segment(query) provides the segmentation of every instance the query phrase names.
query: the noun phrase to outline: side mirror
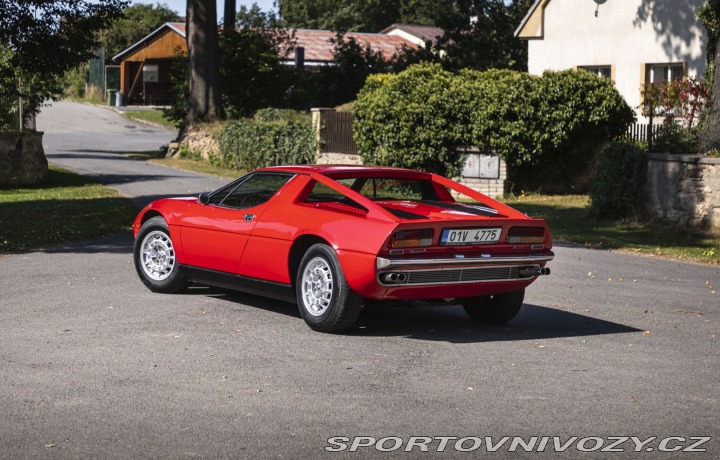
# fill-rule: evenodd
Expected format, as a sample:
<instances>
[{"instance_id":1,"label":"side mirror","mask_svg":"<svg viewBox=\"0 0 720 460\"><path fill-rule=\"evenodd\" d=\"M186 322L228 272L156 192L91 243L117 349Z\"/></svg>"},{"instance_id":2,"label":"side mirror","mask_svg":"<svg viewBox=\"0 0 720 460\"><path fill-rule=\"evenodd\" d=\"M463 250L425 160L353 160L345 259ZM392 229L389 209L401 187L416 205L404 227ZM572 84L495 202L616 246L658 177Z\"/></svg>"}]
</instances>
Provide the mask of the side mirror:
<instances>
[{"instance_id":1,"label":"side mirror","mask_svg":"<svg viewBox=\"0 0 720 460\"><path fill-rule=\"evenodd\" d=\"M210 195L208 192L204 192L200 194L198 198L199 203L206 205L210 202Z\"/></svg>"}]
</instances>

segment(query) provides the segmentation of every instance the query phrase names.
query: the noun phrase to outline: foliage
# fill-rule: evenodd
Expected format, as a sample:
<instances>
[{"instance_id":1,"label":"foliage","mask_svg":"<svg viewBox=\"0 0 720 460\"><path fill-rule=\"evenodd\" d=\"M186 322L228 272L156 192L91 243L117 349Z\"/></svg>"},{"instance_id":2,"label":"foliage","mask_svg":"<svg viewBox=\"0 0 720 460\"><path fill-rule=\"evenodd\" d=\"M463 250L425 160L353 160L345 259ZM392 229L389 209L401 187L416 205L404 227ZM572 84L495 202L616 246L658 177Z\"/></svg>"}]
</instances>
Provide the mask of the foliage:
<instances>
[{"instance_id":1,"label":"foliage","mask_svg":"<svg viewBox=\"0 0 720 460\"><path fill-rule=\"evenodd\" d=\"M713 63L716 49L716 45L720 36L720 0L708 0L703 6L698 9L697 15L704 25L708 33L708 45L707 49L708 63ZM709 66L707 77L709 81L713 74L713 69Z\"/></svg>"},{"instance_id":2,"label":"foliage","mask_svg":"<svg viewBox=\"0 0 720 460\"><path fill-rule=\"evenodd\" d=\"M590 200L589 208L592 215L602 218L635 218L643 214L644 194L644 185L646 181L646 169L647 161L641 149L636 144L621 142L612 142L605 145L598 155L595 163L589 192Z\"/></svg>"},{"instance_id":3,"label":"foliage","mask_svg":"<svg viewBox=\"0 0 720 460\"><path fill-rule=\"evenodd\" d=\"M400 3L406 3L399 0L278 0L278 6L279 12L289 27L311 29L331 30L341 32L357 31L378 32L393 23L400 21Z\"/></svg>"},{"instance_id":4,"label":"foliage","mask_svg":"<svg viewBox=\"0 0 720 460\"><path fill-rule=\"evenodd\" d=\"M294 35L285 28L274 12L261 12L256 4L250 9L242 6L237 16L237 29L232 33L223 34L221 38L221 72L223 79L223 101L229 118L238 118L250 116L260 108L285 105L287 93L294 79L294 72L292 68L283 64L281 58L286 52L294 46Z\"/></svg>"},{"instance_id":5,"label":"foliage","mask_svg":"<svg viewBox=\"0 0 720 460\"><path fill-rule=\"evenodd\" d=\"M534 0L516 0L509 2L502 0L456 0L451 7L442 9L435 24L445 32L436 47L445 51L444 67L453 70L468 68L483 70L493 68L508 68L518 70L527 70L527 42L514 38L514 31L520 23L532 4Z\"/></svg>"},{"instance_id":6,"label":"foliage","mask_svg":"<svg viewBox=\"0 0 720 460\"><path fill-rule=\"evenodd\" d=\"M172 97L172 103L169 107L162 109L164 117L176 125L181 125L184 121L189 109L189 89L188 82L189 78L187 60L187 55L179 48L174 51L174 58L171 65L171 71L169 75L170 84L169 91Z\"/></svg>"},{"instance_id":7,"label":"foliage","mask_svg":"<svg viewBox=\"0 0 720 460\"><path fill-rule=\"evenodd\" d=\"M685 153L697 151L698 145L698 124L710 99L710 89L705 81L694 78L685 78L657 85L653 84L645 85L642 89L643 102L642 106L643 114L647 116L663 116L663 122L653 135L652 151L672 153Z\"/></svg>"},{"instance_id":8,"label":"foliage","mask_svg":"<svg viewBox=\"0 0 720 460\"><path fill-rule=\"evenodd\" d=\"M414 65L396 75L371 76L359 94L353 109L355 117L354 129L356 142L366 164L396 166L420 169L444 175L458 175L462 164L461 150L467 146L467 113L463 104L457 104L453 82L454 76L436 64Z\"/></svg>"},{"instance_id":9,"label":"foliage","mask_svg":"<svg viewBox=\"0 0 720 460\"><path fill-rule=\"evenodd\" d=\"M452 2L435 0L279 0L279 10L282 17L290 27L331 30L343 32L352 31L377 32L395 23L430 25L439 27L446 31L434 48L444 51L443 65L448 69L473 68L477 69L500 68L527 69L527 43L514 37L514 32L534 0L459 0Z\"/></svg>"},{"instance_id":10,"label":"foliage","mask_svg":"<svg viewBox=\"0 0 720 460\"><path fill-rule=\"evenodd\" d=\"M607 141L619 137L635 119L634 113L620 94L612 81L586 71L566 70L557 72L547 71L536 82L533 95L529 95L529 104L534 107L535 121L528 124L541 150L522 163L509 161L510 172L518 183L526 189L562 192L585 190L591 163L599 148ZM509 157L513 156L511 152L505 152Z\"/></svg>"},{"instance_id":11,"label":"foliage","mask_svg":"<svg viewBox=\"0 0 720 460\"><path fill-rule=\"evenodd\" d=\"M99 44L106 49L106 58L109 62L111 58L133 45L165 23L179 20L178 15L165 4L158 3L155 5L138 3L128 6L122 11L122 16L116 19L106 28L98 32Z\"/></svg>"},{"instance_id":12,"label":"foliage","mask_svg":"<svg viewBox=\"0 0 720 460\"><path fill-rule=\"evenodd\" d=\"M297 115L279 111L259 111L253 119L242 119L230 121L221 128L216 135L220 149L220 158L211 158L212 162L223 167L247 171L260 167L277 165L294 164L306 164L314 161L317 143L315 134L310 123L296 121Z\"/></svg>"},{"instance_id":13,"label":"foliage","mask_svg":"<svg viewBox=\"0 0 720 460\"><path fill-rule=\"evenodd\" d=\"M35 98L31 108L33 112L38 112L43 101L48 98L57 98L62 92L62 75L90 58L97 43L95 33L104 28L118 16L127 2L123 0L111 0L59 2L51 0L35 0L31 2L20 0L4 0L0 5L0 44L3 61L0 70L3 88L11 92L31 92Z\"/></svg>"},{"instance_id":14,"label":"foliage","mask_svg":"<svg viewBox=\"0 0 720 460\"><path fill-rule=\"evenodd\" d=\"M392 63L385 60L381 52L372 50L369 46L364 48L352 37L346 38L344 34L339 33L332 39L333 47L333 65L324 66L310 71L306 71L304 77L298 80L292 89L291 97L289 103L293 108L308 109L312 107L332 107L352 101L365 83L367 77L372 74L389 72L392 68Z\"/></svg>"},{"instance_id":15,"label":"foliage","mask_svg":"<svg viewBox=\"0 0 720 460\"><path fill-rule=\"evenodd\" d=\"M544 189L567 190L578 184L576 179L588 171L598 146L624 132L635 116L610 81L584 71L546 72L541 78L512 70L466 71L453 75L434 63L411 67L396 75L374 76L368 79L354 106L356 141L366 163L418 168L447 175L457 175L462 164L462 152L469 146L498 153L508 165L512 179L518 187L528 190Z\"/></svg>"}]
</instances>

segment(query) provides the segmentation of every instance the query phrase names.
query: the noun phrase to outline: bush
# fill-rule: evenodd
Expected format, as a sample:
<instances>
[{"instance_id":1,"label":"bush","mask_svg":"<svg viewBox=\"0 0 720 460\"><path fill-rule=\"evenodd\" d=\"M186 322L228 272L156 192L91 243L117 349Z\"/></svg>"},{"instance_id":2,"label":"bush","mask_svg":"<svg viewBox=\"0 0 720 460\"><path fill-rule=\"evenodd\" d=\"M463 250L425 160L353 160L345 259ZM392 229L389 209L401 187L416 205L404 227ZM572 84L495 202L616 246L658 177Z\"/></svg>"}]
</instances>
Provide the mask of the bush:
<instances>
[{"instance_id":1,"label":"bush","mask_svg":"<svg viewBox=\"0 0 720 460\"><path fill-rule=\"evenodd\" d=\"M464 71L455 76L436 65L411 66L397 75L372 76L362 90L353 109L355 116L355 139L366 163L423 169L446 175L458 175L463 160L461 152L469 146L499 154L507 163L511 180L522 189L558 192L577 191L586 187L592 161L600 145L621 134L634 119L633 113L611 81L583 71L546 72L541 78L512 70Z\"/></svg>"},{"instance_id":2,"label":"bush","mask_svg":"<svg viewBox=\"0 0 720 460\"><path fill-rule=\"evenodd\" d=\"M532 158L523 162L510 162L509 167L510 175L527 190L543 190L547 192L586 192L592 163L600 148L608 141L622 135L635 118L632 110L619 93L612 81L584 71L567 70L556 72L548 71L536 80L530 102L534 106L535 122L530 124L533 130L532 137L540 148Z\"/></svg>"},{"instance_id":3,"label":"bush","mask_svg":"<svg viewBox=\"0 0 720 460\"><path fill-rule=\"evenodd\" d=\"M590 211L593 216L604 218L632 218L639 217L644 212L644 186L646 182L646 169L647 161L640 147L635 144L624 142L609 142L599 153L595 164L589 192L590 198Z\"/></svg>"},{"instance_id":4,"label":"bush","mask_svg":"<svg viewBox=\"0 0 720 460\"><path fill-rule=\"evenodd\" d=\"M459 105L457 99L460 95L454 91L453 75L437 64L414 65L397 75L370 76L353 107L355 140L365 164L370 164L414 168L445 175L457 175L460 171L463 159L461 152L467 144L468 117L465 103Z\"/></svg>"},{"instance_id":5,"label":"bush","mask_svg":"<svg viewBox=\"0 0 720 460\"><path fill-rule=\"evenodd\" d=\"M212 158L213 162L224 167L247 171L266 166L302 164L314 162L317 144L315 134L310 123L294 120L298 115L290 111L264 110L256 114L255 118L230 121L218 131L217 138L220 149L220 156Z\"/></svg>"}]
</instances>

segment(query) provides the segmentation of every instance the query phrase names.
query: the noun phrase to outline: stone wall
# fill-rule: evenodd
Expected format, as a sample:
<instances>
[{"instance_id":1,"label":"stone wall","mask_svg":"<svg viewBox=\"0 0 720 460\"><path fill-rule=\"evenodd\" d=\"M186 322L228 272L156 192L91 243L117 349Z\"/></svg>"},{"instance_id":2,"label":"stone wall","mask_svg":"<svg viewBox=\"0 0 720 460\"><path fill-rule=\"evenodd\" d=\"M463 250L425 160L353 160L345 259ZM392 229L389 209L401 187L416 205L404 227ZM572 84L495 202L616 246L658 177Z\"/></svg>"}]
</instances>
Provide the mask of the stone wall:
<instances>
[{"instance_id":1,"label":"stone wall","mask_svg":"<svg viewBox=\"0 0 720 460\"><path fill-rule=\"evenodd\" d=\"M198 155L205 161L209 160L211 155L218 155L220 151L219 145L213 134L217 128L216 124L213 125L198 125L190 127L179 142L172 142L168 147L167 156L173 156L180 152L181 148L186 153L193 155Z\"/></svg>"},{"instance_id":2,"label":"stone wall","mask_svg":"<svg viewBox=\"0 0 720 460\"><path fill-rule=\"evenodd\" d=\"M648 154L648 180L646 186L650 211L657 219L679 226L689 226L720 233L720 158L712 158L687 155Z\"/></svg>"},{"instance_id":3,"label":"stone wall","mask_svg":"<svg viewBox=\"0 0 720 460\"><path fill-rule=\"evenodd\" d=\"M48 163L42 147L42 132L2 132L0 136L0 186L15 186L36 184L47 176L48 168Z\"/></svg>"}]
</instances>

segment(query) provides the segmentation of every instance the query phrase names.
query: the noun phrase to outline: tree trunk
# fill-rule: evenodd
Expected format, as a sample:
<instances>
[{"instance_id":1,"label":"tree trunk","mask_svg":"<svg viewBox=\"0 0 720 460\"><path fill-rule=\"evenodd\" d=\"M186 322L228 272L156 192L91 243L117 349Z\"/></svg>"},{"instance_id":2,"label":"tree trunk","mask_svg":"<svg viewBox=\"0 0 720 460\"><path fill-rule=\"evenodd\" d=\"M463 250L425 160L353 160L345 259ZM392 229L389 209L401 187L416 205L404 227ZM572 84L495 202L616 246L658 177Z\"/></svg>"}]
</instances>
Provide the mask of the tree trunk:
<instances>
[{"instance_id":1,"label":"tree trunk","mask_svg":"<svg viewBox=\"0 0 720 460\"><path fill-rule=\"evenodd\" d=\"M224 0L224 8L223 29L225 34L228 35L235 31L236 13L236 0Z\"/></svg>"},{"instance_id":2,"label":"tree trunk","mask_svg":"<svg viewBox=\"0 0 720 460\"><path fill-rule=\"evenodd\" d=\"M219 58L219 46L217 16L217 9L215 0L187 0L187 38L189 73L189 110L185 121L186 125L196 122L210 122L224 118L221 94L221 84Z\"/></svg>"},{"instance_id":3,"label":"tree trunk","mask_svg":"<svg viewBox=\"0 0 720 460\"><path fill-rule=\"evenodd\" d=\"M713 103L705 126L700 134L701 147L703 151L708 151L714 149L720 149L720 36L715 47L714 64L715 62L712 90Z\"/></svg>"}]
</instances>

